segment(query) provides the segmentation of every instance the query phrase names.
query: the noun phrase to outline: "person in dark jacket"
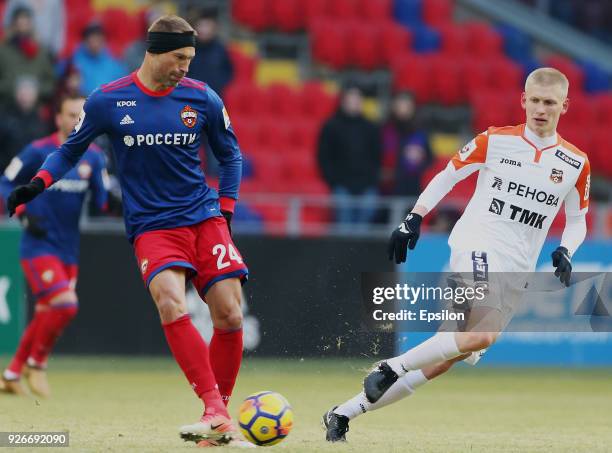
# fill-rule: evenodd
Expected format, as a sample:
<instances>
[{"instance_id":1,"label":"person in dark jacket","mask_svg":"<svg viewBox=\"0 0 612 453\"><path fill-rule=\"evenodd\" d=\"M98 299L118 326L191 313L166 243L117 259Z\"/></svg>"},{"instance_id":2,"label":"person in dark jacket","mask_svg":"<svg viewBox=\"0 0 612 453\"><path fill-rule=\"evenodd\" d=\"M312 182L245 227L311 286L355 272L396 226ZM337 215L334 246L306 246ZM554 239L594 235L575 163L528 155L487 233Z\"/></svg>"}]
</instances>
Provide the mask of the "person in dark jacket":
<instances>
[{"instance_id":1,"label":"person in dark jacket","mask_svg":"<svg viewBox=\"0 0 612 453\"><path fill-rule=\"evenodd\" d=\"M189 69L188 77L205 82L222 97L225 87L233 80L234 70L230 57L225 45L218 36L218 26L217 11L214 9L205 9L200 12L193 25L197 32L196 43L196 52Z\"/></svg>"},{"instance_id":2,"label":"person in dark jacket","mask_svg":"<svg viewBox=\"0 0 612 453\"><path fill-rule=\"evenodd\" d=\"M392 101L389 118L382 130L382 137L383 147L381 189L382 193L388 195L417 196L421 193L421 180L424 173L433 161L433 155L429 145L429 140L425 131L419 127L418 122L415 117L416 111L414 96L408 92L400 92L395 95Z\"/></svg>"},{"instance_id":3,"label":"person in dark jacket","mask_svg":"<svg viewBox=\"0 0 612 453\"><path fill-rule=\"evenodd\" d=\"M322 175L334 195L336 207L336 221L344 225L351 224L368 225L376 212L377 188L381 162L381 139L378 127L364 116L361 89L355 86L349 86L341 92L340 106L336 113L324 124L319 138L318 159ZM351 202L350 196L358 196L359 200Z\"/></svg>"}]
</instances>

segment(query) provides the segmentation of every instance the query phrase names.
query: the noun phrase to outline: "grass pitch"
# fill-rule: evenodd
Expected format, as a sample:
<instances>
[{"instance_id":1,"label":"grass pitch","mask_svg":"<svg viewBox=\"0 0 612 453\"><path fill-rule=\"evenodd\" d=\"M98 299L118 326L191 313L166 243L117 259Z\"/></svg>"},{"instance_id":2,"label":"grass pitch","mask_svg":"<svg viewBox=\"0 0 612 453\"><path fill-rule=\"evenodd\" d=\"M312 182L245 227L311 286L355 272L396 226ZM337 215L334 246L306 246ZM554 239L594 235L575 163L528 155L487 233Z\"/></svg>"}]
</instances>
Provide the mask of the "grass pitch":
<instances>
[{"instance_id":1,"label":"grass pitch","mask_svg":"<svg viewBox=\"0 0 612 453\"><path fill-rule=\"evenodd\" d=\"M612 370L501 369L457 367L448 374L418 390L414 395L394 405L358 418L352 422L347 444L327 444L320 426L320 417L325 410L355 394L370 362L337 360L251 360L245 361L230 409L234 415L242 398L258 390L275 390L286 396L294 408L296 421L293 431L285 441L271 448L292 452L467 452L603 452L612 450ZM201 407L177 367L169 358L82 358L60 357L52 359L49 373L53 396L49 401L0 395L0 431L70 431L70 448L79 451L155 452L194 449L194 445L179 440L177 426L194 422L200 416Z\"/></svg>"}]
</instances>

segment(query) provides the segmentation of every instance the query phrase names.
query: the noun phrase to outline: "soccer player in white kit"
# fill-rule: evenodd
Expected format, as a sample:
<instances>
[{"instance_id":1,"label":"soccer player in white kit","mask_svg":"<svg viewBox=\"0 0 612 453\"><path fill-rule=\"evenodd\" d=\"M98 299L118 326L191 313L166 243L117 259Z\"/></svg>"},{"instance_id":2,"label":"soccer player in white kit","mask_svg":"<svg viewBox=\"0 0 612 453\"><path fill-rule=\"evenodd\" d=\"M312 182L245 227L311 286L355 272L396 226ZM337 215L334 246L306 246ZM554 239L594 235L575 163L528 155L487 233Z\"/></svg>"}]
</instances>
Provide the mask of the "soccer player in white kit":
<instances>
[{"instance_id":1,"label":"soccer player in white kit","mask_svg":"<svg viewBox=\"0 0 612 453\"><path fill-rule=\"evenodd\" d=\"M562 283L569 287L571 272L571 257L586 236L586 215L589 200L590 168L586 154L559 136L556 131L559 118L569 109L568 80L559 70L541 67L527 77L521 103L526 113L526 123L518 126L492 127L480 134L456 153L446 168L433 179L420 196L412 211L393 233L389 243L389 258L401 263L406 260L407 249L414 249L419 236L421 221L453 187L457 182L479 170L476 189L463 214L448 237L451 249L450 272L473 273L475 281L477 272L512 273L533 272L548 230L563 202L565 206L566 222L560 245L552 255L552 263ZM401 355L382 362L364 379L364 391L324 415L328 441L345 441L349 420L365 412L378 409L412 394L416 388L449 370L455 362L462 360L475 365L485 350L493 344L509 320L507 300L514 297L505 289L490 303L472 307L464 332L440 332Z\"/></svg>"}]
</instances>

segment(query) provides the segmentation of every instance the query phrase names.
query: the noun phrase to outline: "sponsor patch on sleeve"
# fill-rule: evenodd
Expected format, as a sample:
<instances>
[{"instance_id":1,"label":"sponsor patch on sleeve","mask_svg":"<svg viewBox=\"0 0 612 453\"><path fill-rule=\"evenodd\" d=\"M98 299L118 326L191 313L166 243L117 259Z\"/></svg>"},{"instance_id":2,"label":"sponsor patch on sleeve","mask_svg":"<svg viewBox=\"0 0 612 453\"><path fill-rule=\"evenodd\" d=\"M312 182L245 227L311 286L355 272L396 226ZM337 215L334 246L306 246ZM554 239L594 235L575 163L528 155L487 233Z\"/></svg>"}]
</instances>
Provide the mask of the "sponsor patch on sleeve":
<instances>
[{"instance_id":1,"label":"sponsor patch on sleeve","mask_svg":"<svg viewBox=\"0 0 612 453\"><path fill-rule=\"evenodd\" d=\"M15 157L16 158L13 158L8 166L5 170L4 174L9 181L13 181L16 177L23 166L23 163L19 158Z\"/></svg>"},{"instance_id":2,"label":"sponsor patch on sleeve","mask_svg":"<svg viewBox=\"0 0 612 453\"><path fill-rule=\"evenodd\" d=\"M227 129L229 128L231 124L229 115L225 107L225 105L222 110L224 121L225 128Z\"/></svg>"}]
</instances>

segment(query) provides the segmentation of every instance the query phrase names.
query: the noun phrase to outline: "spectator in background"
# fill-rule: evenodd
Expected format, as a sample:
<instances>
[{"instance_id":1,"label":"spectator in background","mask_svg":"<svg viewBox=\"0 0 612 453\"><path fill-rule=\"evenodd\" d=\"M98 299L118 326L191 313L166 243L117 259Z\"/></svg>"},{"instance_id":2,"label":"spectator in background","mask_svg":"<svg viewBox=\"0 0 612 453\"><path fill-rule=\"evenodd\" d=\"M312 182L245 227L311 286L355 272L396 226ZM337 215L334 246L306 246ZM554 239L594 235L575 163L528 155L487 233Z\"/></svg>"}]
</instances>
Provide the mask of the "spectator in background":
<instances>
[{"instance_id":1,"label":"spectator in background","mask_svg":"<svg viewBox=\"0 0 612 453\"><path fill-rule=\"evenodd\" d=\"M416 110L415 101L413 95L407 92L399 92L392 100L390 116L383 128L383 146L381 192L387 195L418 196L421 191L420 183L423 174L432 162L433 158L428 142L428 138L425 132L419 129L415 118Z\"/></svg>"},{"instance_id":2,"label":"spectator in background","mask_svg":"<svg viewBox=\"0 0 612 453\"><path fill-rule=\"evenodd\" d=\"M218 12L214 9L205 9L200 12L193 22L193 26L197 32L196 43L196 52L189 69L188 77L196 79L207 83L214 90L222 96L225 88L233 77L233 66L228 51L218 36Z\"/></svg>"},{"instance_id":3,"label":"spectator in background","mask_svg":"<svg viewBox=\"0 0 612 453\"><path fill-rule=\"evenodd\" d=\"M341 92L340 105L336 113L325 122L319 137L318 152L319 165L324 179L329 186L335 199L336 209L336 221L345 226L356 223L365 226L370 223L377 209L376 201L381 159L381 141L378 127L364 116L363 111L362 92L358 86L348 86ZM360 196L357 206L349 201L349 196Z\"/></svg>"},{"instance_id":4,"label":"spectator in background","mask_svg":"<svg viewBox=\"0 0 612 453\"><path fill-rule=\"evenodd\" d=\"M5 43L0 48L0 101L6 104L13 99L17 79L21 77L29 77L35 79L38 89L38 95L45 101L50 99L53 93L54 83L54 75L52 63L49 55L44 49L40 47L34 37L32 15L32 11L25 7L17 7L12 13Z\"/></svg>"},{"instance_id":5,"label":"spectator in background","mask_svg":"<svg viewBox=\"0 0 612 453\"><path fill-rule=\"evenodd\" d=\"M94 89L103 84L119 78L127 74L127 70L121 62L117 60L111 55L106 46L105 34L101 24L94 22L86 27L82 34L83 40L82 44L76 50L72 58L72 63L81 75L81 94L85 96L89 95Z\"/></svg>"},{"instance_id":6,"label":"spectator in background","mask_svg":"<svg viewBox=\"0 0 612 453\"><path fill-rule=\"evenodd\" d=\"M145 39L148 28L160 17L167 13L164 10L158 7L152 7L147 10L145 17L146 19L146 23L142 31L142 39L135 41L125 49L123 57L123 62L129 73L136 71L140 66L143 60L147 47L146 39Z\"/></svg>"},{"instance_id":7,"label":"spectator in background","mask_svg":"<svg viewBox=\"0 0 612 453\"><path fill-rule=\"evenodd\" d=\"M40 116L39 109L39 92L37 79L29 76L24 76L16 80L16 86L10 91L14 93L13 102L1 112L0 131L0 141L2 145L0 149L0 173L1 175L14 156L18 154L28 143L47 134L49 130Z\"/></svg>"},{"instance_id":8,"label":"spectator in background","mask_svg":"<svg viewBox=\"0 0 612 453\"><path fill-rule=\"evenodd\" d=\"M6 7L3 24L5 28L9 26L9 19L16 10L21 7L25 7L32 12L34 26L35 36L37 40L53 57L57 57L64 48L66 27L65 9L63 0L8 0Z\"/></svg>"}]
</instances>

